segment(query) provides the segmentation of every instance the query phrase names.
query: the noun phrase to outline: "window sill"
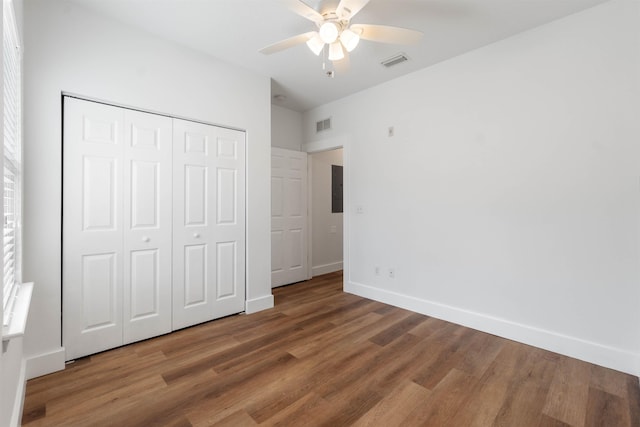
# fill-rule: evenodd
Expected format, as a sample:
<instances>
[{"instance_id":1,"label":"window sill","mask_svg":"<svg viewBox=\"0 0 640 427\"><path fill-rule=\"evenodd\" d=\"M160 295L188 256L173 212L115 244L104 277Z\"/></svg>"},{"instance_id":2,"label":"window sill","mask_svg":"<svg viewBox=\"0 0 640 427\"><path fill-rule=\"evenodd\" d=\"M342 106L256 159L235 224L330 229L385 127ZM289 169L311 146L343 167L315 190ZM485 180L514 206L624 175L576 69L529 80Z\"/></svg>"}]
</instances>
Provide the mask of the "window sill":
<instances>
[{"instance_id":1,"label":"window sill","mask_svg":"<svg viewBox=\"0 0 640 427\"><path fill-rule=\"evenodd\" d=\"M14 338L22 337L25 332L27 320L31 299L33 287L33 283L25 283L21 284L17 294L10 320L8 325L2 327L2 337L3 345L10 340Z\"/></svg>"}]
</instances>

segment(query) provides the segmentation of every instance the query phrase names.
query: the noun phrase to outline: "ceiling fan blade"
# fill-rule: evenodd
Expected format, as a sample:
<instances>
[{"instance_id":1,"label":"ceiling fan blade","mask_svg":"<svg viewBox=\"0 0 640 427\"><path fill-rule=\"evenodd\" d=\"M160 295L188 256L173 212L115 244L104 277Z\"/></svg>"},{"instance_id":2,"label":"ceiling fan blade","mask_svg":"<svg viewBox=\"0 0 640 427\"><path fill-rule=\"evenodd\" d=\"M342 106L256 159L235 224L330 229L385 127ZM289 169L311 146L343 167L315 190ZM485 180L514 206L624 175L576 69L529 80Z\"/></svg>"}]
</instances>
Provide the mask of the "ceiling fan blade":
<instances>
[{"instance_id":1,"label":"ceiling fan blade","mask_svg":"<svg viewBox=\"0 0 640 427\"><path fill-rule=\"evenodd\" d=\"M262 48L258 51L266 55L272 54L306 42L313 37L317 33L312 31L294 36L295 37L288 38Z\"/></svg>"},{"instance_id":2,"label":"ceiling fan blade","mask_svg":"<svg viewBox=\"0 0 640 427\"><path fill-rule=\"evenodd\" d=\"M313 22L320 22L324 19L322 15L314 9L304 3L300 0L280 0L280 4L281 3L295 13Z\"/></svg>"},{"instance_id":3,"label":"ceiling fan blade","mask_svg":"<svg viewBox=\"0 0 640 427\"><path fill-rule=\"evenodd\" d=\"M348 52L344 51L344 58L338 61L334 61L332 62L334 70L339 74L347 73L349 71L350 67L350 58Z\"/></svg>"},{"instance_id":4,"label":"ceiling fan blade","mask_svg":"<svg viewBox=\"0 0 640 427\"><path fill-rule=\"evenodd\" d=\"M419 31L404 28L380 25L360 24L354 24L349 28L361 37L361 39L384 43L399 44L410 44L418 42L422 38L423 33Z\"/></svg>"},{"instance_id":5,"label":"ceiling fan blade","mask_svg":"<svg viewBox=\"0 0 640 427\"><path fill-rule=\"evenodd\" d=\"M370 0L341 0L336 10L336 14L342 19L350 19L360 11L364 7L368 4Z\"/></svg>"}]
</instances>

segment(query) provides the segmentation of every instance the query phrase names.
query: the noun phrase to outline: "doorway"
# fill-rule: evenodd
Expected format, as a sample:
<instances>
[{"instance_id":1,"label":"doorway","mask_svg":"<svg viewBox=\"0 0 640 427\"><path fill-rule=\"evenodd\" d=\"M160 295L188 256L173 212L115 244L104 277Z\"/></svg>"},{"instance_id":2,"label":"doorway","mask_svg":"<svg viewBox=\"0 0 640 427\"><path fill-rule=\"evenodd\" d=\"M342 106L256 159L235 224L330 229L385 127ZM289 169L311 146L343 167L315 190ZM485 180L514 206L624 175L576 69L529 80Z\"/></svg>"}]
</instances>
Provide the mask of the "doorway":
<instances>
[{"instance_id":1,"label":"doorway","mask_svg":"<svg viewBox=\"0 0 640 427\"><path fill-rule=\"evenodd\" d=\"M344 154L342 148L333 148L329 150L311 153L272 147L271 206L271 282L272 288L307 280L315 276L336 272L344 269L344 230L343 207L344 203L343 188L343 176Z\"/></svg>"},{"instance_id":2,"label":"doorway","mask_svg":"<svg viewBox=\"0 0 640 427\"><path fill-rule=\"evenodd\" d=\"M344 162L343 148L332 149L332 150L310 153L308 158L309 168L309 204L310 234L309 255L312 277L342 270L344 265L343 242L344 237L343 200L343 192L342 173Z\"/></svg>"}]
</instances>

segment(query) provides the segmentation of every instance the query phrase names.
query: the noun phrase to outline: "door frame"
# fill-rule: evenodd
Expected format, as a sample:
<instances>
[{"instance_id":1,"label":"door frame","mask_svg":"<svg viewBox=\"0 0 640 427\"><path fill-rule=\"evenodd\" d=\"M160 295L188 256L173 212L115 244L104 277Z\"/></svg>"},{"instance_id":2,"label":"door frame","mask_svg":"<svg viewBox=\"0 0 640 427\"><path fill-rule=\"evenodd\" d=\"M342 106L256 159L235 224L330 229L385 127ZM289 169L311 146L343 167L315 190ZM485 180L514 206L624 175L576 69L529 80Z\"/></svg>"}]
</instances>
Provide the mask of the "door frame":
<instances>
[{"instance_id":1,"label":"door frame","mask_svg":"<svg viewBox=\"0 0 640 427\"><path fill-rule=\"evenodd\" d=\"M343 149L343 255L343 288L345 283L350 282L350 269L349 234L351 217L350 172L350 148L352 138L350 134L346 133L345 134L334 137L308 143L302 145L302 151L304 151L309 155L316 153L338 149ZM312 210L312 162L308 162L308 226L310 231L312 227L312 219L311 214ZM308 276L312 278L312 236L309 232L308 247Z\"/></svg>"}]
</instances>

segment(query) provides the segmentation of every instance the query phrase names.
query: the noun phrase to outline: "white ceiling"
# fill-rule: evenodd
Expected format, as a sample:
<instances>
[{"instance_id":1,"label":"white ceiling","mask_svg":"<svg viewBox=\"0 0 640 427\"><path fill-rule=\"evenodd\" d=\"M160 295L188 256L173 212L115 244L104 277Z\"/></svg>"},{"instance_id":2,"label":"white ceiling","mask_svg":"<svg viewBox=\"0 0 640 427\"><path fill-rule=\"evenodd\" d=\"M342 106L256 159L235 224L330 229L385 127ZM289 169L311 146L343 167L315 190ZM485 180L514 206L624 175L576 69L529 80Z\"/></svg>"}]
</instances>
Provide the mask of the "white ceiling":
<instances>
[{"instance_id":1,"label":"white ceiling","mask_svg":"<svg viewBox=\"0 0 640 427\"><path fill-rule=\"evenodd\" d=\"M350 70L345 73L337 72L335 78L328 78L322 70L322 59L316 56L303 44L269 56L258 53L260 48L289 37L316 29L314 24L289 10L284 4L277 0L73 0L73 2L160 37L208 54L222 60L254 71L272 78L272 95L286 95L285 101L274 100L273 103L293 110L304 111L491 43L604 2L603 0L373 0L352 19L351 23L385 24L424 31L423 41L415 45L403 46L362 41L350 56ZM379 62L401 52L406 53L412 60L388 69ZM317 6L318 0L306 0L308 4Z\"/></svg>"}]
</instances>

